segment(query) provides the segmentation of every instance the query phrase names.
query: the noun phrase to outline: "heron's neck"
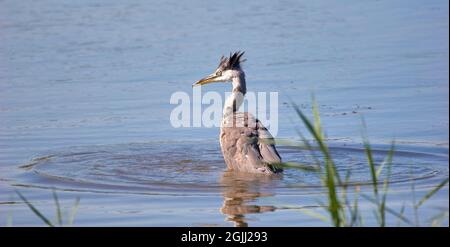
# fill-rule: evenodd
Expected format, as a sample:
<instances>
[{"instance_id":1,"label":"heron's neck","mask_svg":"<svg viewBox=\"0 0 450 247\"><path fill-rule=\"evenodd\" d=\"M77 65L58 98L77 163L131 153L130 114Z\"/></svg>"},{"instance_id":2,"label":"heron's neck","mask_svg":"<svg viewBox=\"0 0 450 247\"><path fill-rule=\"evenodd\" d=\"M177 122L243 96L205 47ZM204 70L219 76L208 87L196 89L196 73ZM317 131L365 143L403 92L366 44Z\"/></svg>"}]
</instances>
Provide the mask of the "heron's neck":
<instances>
[{"instance_id":1,"label":"heron's neck","mask_svg":"<svg viewBox=\"0 0 450 247\"><path fill-rule=\"evenodd\" d=\"M246 93L246 86L245 75L242 71L237 77L233 77L232 82L233 88L232 92L228 98L227 97L223 111L223 116L225 117L232 113L236 112L242 104L243 102L244 96Z\"/></svg>"}]
</instances>

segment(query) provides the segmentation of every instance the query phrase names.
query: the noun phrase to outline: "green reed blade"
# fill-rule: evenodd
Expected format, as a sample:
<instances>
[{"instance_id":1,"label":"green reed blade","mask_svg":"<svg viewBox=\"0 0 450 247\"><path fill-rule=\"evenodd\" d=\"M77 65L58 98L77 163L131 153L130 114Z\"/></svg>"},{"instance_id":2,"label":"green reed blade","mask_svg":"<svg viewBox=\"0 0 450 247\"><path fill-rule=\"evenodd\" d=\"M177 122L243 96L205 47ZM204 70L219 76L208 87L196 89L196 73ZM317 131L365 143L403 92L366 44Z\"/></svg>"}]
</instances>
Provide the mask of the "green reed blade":
<instances>
[{"instance_id":1,"label":"green reed blade","mask_svg":"<svg viewBox=\"0 0 450 247\"><path fill-rule=\"evenodd\" d=\"M56 193L55 189L52 190L53 196L54 202L55 202L57 218L57 223L58 221L59 226L62 226L63 222L62 224L62 214L60 205L57 194Z\"/></svg>"},{"instance_id":2,"label":"green reed blade","mask_svg":"<svg viewBox=\"0 0 450 247\"><path fill-rule=\"evenodd\" d=\"M49 226L51 227L55 226L51 223L51 221L47 219L44 215L31 204L19 191L15 191L18 195L26 204L33 212L36 216L37 216L45 223Z\"/></svg>"},{"instance_id":3,"label":"green reed blade","mask_svg":"<svg viewBox=\"0 0 450 247\"><path fill-rule=\"evenodd\" d=\"M432 190L425 195L415 206L417 208L418 208L424 203L437 192L442 188L449 182L449 178L446 178L438 185Z\"/></svg>"}]
</instances>

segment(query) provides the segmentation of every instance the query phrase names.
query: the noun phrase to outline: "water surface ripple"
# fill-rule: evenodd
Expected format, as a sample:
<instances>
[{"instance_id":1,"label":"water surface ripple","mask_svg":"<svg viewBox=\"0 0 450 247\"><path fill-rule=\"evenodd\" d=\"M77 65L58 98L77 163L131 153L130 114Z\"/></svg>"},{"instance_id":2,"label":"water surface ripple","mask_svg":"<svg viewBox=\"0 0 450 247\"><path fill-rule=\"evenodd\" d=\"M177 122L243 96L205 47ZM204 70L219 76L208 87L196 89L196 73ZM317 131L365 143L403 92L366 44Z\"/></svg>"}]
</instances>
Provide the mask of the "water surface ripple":
<instances>
[{"instance_id":1,"label":"water surface ripple","mask_svg":"<svg viewBox=\"0 0 450 247\"><path fill-rule=\"evenodd\" d=\"M299 193L306 188L320 190L321 184L318 173L295 169L286 169L283 175L271 177L253 175L244 173L238 174L226 171L226 166L223 161L219 146L201 143L135 143L131 144L85 146L68 148L56 151L34 158L28 163L20 167L29 171L21 176L23 182L38 186L56 186L62 189L130 193L176 193L199 192L215 192L239 181L251 178L258 180L258 186L282 193ZM402 184L415 179L422 184L434 184L436 180L448 176L448 156L441 153L428 153L411 150L402 150L395 153L390 181L394 184ZM351 184L363 185L370 182L370 171L364 150L355 147L341 146L336 146L331 147L331 152L341 176L351 171ZM285 161L296 162L308 166L314 166L314 161L309 151L295 147L280 146L279 151ZM374 159L380 165L387 155L387 149L374 149ZM381 182L386 175L385 171L380 176ZM224 177L229 181L224 184Z\"/></svg>"}]
</instances>

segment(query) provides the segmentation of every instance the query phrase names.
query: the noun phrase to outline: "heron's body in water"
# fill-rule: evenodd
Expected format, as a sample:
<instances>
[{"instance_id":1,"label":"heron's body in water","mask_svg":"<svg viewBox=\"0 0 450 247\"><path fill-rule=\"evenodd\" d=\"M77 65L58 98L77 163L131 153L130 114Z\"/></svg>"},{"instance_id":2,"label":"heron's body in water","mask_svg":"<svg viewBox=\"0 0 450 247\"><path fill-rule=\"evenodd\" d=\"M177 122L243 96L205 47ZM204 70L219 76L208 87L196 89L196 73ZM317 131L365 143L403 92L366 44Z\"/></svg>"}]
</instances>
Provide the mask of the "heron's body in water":
<instances>
[{"instance_id":1,"label":"heron's body in water","mask_svg":"<svg viewBox=\"0 0 450 247\"><path fill-rule=\"evenodd\" d=\"M233 89L231 94L226 101L224 106L220 134L220 143L225 162L230 170L264 174L272 174L281 173L282 169L277 167L281 162L281 158L275 147L273 137L260 121L250 113L237 111L242 103L246 92L246 87L245 74L241 67L241 58L243 53L237 52L227 57L222 57L219 65L215 72L197 82L193 86L216 82L232 82Z\"/></svg>"}]
</instances>

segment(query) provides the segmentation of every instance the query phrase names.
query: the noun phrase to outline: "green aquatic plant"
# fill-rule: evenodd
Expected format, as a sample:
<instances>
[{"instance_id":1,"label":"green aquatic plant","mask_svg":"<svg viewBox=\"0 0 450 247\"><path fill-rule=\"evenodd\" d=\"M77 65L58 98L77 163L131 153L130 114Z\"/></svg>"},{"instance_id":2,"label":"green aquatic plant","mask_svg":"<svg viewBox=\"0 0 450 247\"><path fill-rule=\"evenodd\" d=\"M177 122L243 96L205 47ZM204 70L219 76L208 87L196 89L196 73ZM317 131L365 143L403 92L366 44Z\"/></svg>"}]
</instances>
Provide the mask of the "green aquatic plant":
<instances>
[{"instance_id":1,"label":"green aquatic plant","mask_svg":"<svg viewBox=\"0 0 450 247\"><path fill-rule=\"evenodd\" d=\"M52 191L56 210L56 224L47 217L40 211L22 194L18 191L16 191L16 193L20 198L38 218L45 223L48 227L61 226L59 227L65 226L63 222L63 215L59 200L55 190ZM73 206L69 214L66 222L67 222L66 226L70 226L73 225L75 215L76 215L79 205L80 199L81 198L77 197Z\"/></svg>"},{"instance_id":2,"label":"green aquatic plant","mask_svg":"<svg viewBox=\"0 0 450 247\"><path fill-rule=\"evenodd\" d=\"M364 119L362 121L362 130L363 144L370 172L370 176L371 180L368 186L372 187L372 195L359 194L359 186L350 186L351 169L347 170L344 181L342 180L328 147L321 125L320 116L316 101L313 96L312 112L314 120L310 120L304 113L299 106L294 103L292 105L298 116L317 145L314 147L304 136L301 131L297 131L303 143L302 147L310 151L318 168L322 183L327 193L327 203L321 203L328 213L333 226L339 227L346 226L361 226L364 224L359 205L359 196L374 204L376 208L374 215L380 227L386 226L386 218L388 214L398 218L398 225L403 222L409 225L414 225L413 222L404 216L405 206L404 204L399 212L388 206L387 201L391 174L392 162L395 151L395 142L392 142L391 146L385 159L381 164L376 164L371 146L366 133L366 125ZM447 178L430 191L418 202L413 197L413 208L415 213L415 225L419 225L418 216L417 212L420 206L450 181ZM443 218L448 217L448 212L443 212L432 219L432 225L438 224L442 222ZM355 192L353 202L351 202L348 196L350 187L355 188ZM380 175L385 168L386 174L383 181L380 181ZM318 149L321 154L322 160L314 151ZM325 218L321 215L314 214L316 218ZM415 196L414 185L412 188L413 196ZM295 167L294 165L284 166L287 168Z\"/></svg>"}]
</instances>

